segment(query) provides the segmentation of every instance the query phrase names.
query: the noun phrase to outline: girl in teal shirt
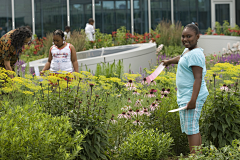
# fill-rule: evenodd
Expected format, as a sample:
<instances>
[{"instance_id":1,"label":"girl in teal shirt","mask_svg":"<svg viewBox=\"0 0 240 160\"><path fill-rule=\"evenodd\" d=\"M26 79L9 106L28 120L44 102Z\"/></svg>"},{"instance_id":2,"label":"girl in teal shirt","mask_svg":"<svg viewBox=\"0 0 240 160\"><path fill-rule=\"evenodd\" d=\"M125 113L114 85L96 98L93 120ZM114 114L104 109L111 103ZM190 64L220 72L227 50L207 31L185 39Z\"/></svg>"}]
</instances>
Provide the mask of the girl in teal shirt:
<instances>
[{"instance_id":1,"label":"girl in teal shirt","mask_svg":"<svg viewBox=\"0 0 240 160\"><path fill-rule=\"evenodd\" d=\"M187 106L187 110L182 110L179 112L180 116L181 129L183 133L186 133L188 137L189 147L191 153L195 153L194 146L201 146L202 141L201 140L201 135L199 131L199 120L202 108L205 101L209 93L208 92L204 78L206 74L205 56L204 56L202 48L198 47L197 43L199 38L199 31L197 23L193 23L187 25L183 30L181 39L183 44L185 48L181 56L178 56L169 60L164 60L163 62L165 66L172 64L178 64L176 79L177 91L177 102L179 107L183 107Z\"/></svg>"}]
</instances>

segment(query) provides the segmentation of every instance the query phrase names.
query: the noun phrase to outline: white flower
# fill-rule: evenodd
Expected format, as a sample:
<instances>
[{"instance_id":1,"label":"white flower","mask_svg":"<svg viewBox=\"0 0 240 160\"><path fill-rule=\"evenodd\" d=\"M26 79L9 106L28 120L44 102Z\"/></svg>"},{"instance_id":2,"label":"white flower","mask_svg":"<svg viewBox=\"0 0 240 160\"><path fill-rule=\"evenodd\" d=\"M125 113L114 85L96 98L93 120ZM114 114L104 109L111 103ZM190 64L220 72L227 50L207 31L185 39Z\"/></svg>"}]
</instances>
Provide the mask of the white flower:
<instances>
[{"instance_id":1,"label":"white flower","mask_svg":"<svg viewBox=\"0 0 240 160\"><path fill-rule=\"evenodd\" d=\"M231 49L230 43L228 43L227 46L228 50Z\"/></svg>"},{"instance_id":2,"label":"white flower","mask_svg":"<svg viewBox=\"0 0 240 160\"><path fill-rule=\"evenodd\" d=\"M157 51L157 53L161 51L162 50L164 45L162 44L160 45L159 45L156 51Z\"/></svg>"},{"instance_id":3,"label":"white flower","mask_svg":"<svg viewBox=\"0 0 240 160\"><path fill-rule=\"evenodd\" d=\"M228 49L224 48L222 49L225 54L227 51L227 50Z\"/></svg>"},{"instance_id":4,"label":"white flower","mask_svg":"<svg viewBox=\"0 0 240 160\"><path fill-rule=\"evenodd\" d=\"M238 47L237 43L233 43L233 48L238 48Z\"/></svg>"}]
</instances>

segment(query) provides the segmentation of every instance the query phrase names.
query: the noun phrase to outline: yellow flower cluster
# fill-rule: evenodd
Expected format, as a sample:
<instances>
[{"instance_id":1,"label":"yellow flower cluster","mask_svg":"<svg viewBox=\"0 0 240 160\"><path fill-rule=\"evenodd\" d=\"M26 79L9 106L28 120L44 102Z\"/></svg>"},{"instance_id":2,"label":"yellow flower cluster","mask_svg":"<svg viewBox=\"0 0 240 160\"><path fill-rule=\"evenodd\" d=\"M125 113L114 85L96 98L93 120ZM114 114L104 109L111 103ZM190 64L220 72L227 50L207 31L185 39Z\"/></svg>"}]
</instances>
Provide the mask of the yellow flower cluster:
<instances>
[{"instance_id":1,"label":"yellow flower cluster","mask_svg":"<svg viewBox=\"0 0 240 160\"><path fill-rule=\"evenodd\" d=\"M239 65L235 65L228 63L217 63L209 70L207 70L206 79L209 80L213 80L213 74L216 74L216 80L222 80L222 83L229 84L234 84L236 80L240 79L239 77L240 67Z\"/></svg>"}]
</instances>

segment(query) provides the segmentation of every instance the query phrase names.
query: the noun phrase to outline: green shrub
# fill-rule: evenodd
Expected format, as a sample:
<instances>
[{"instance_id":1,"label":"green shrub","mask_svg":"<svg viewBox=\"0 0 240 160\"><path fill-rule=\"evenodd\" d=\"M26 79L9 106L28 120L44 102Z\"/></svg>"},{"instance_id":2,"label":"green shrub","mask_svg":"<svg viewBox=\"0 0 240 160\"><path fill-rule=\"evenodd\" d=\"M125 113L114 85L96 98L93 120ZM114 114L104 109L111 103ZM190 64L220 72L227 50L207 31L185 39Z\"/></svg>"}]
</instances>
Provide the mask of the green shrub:
<instances>
[{"instance_id":1,"label":"green shrub","mask_svg":"<svg viewBox=\"0 0 240 160\"><path fill-rule=\"evenodd\" d=\"M169 56L177 56L181 55L184 49L184 48L181 44L181 46L174 45L176 46L164 46L162 51L161 52L166 55Z\"/></svg>"},{"instance_id":2,"label":"green shrub","mask_svg":"<svg viewBox=\"0 0 240 160\"><path fill-rule=\"evenodd\" d=\"M230 25L228 21L226 19L223 24L223 28L222 28L224 36L225 35L230 35L230 30L229 32Z\"/></svg>"},{"instance_id":3,"label":"green shrub","mask_svg":"<svg viewBox=\"0 0 240 160\"><path fill-rule=\"evenodd\" d=\"M146 160L156 160L162 158L166 158L172 145L173 139L171 138L169 133L165 134L153 129L146 130L140 129L139 131L135 131L130 134L126 140L120 147L120 153L119 155L121 159L128 160L141 160L139 159Z\"/></svg>"},{"instance_id":4,"label":"green shrub","mask_svg":"<svg viewBox=\"0 0 240 160\"><path fill-rule=\"evenodd\" d=\"M215 29L217 34L220 35L222 32L222 28L220 23L216 21L215 24Z\"/></svg>"},{"instance_id":5,"label":"green shrub","mask_svg":"<svg viewBox=\"0 0 240 160\"><path fill-rule=\"evenodd\" d=\"M195 155L191 155L187 158L183 158L183 155L181 155L180 160L217 160L235 160L240 158L240 141L238 140L233 140L231 145L226 146L219 149L218 149L213 145L208 146L200 148L198 151Z\"/></svg>"},{"instance_id":6,"label":"green shrub","mask_svg":"<svg viewBox=\"0 0 240 160\"><path fill-rule=\"evenodd\" d=\"M151 32L155 32L160 35L160 37L156 39L157 46L158 45L163 44L164 46L168 46L172 45L173 46L177 45L180 46L181 44L181 37L183 28L180 22L177 22L177 23L173 25L170 21L162 21L157 25L156 30Z\"/></svg>"},{"instance_id":7,"label":"green shrub","mask_svg":"<svg viewBox=\"0 0 240 160\"><path fill-rule=\"evenodd\" d=\"M74 159L82 148L80 146L84 137L78 130L74 135L70 136L72 128L68 117L64 116L58 117L53 117L45 113L41 113L41 109L36 109L38 108L32 105L18 106L13 106L8 104L10 103L6 102L0 106L1 110L0 123L1 132L0 133L0 159L59 159Z\"/></svg>"},{"instance_id":8,"label":"green shrub","mask_svg":"<svg viewBox=\"0 0 240 160\"><path fill-rule=\"evenodd\" d=\"M227 145L231 144L232 140L236 139L240 139L240 134L239 130L240 126L240 111L239 96L234 96L232 91L228 92L223 91L219 93L217 93L215 97L213 91L208 98L207 101L202 113L200 129L202 134L202 139L204 144L209 145L211 143L217 147L223 147Z\"/></svg>"}]
</instances>

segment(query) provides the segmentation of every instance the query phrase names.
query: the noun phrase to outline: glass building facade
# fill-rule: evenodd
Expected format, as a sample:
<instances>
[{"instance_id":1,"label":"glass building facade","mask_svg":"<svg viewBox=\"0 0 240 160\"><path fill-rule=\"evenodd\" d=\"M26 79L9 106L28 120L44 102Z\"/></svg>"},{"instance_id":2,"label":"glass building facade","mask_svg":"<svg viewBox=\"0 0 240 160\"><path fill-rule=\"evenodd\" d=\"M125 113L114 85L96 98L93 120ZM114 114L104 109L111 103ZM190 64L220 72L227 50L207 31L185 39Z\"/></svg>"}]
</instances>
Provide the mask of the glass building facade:
<instances>
[{"instance_id":1,"label":"glass building facade","mask_svg":"<svg viewBox=\"0 0 240 160\"><path fill-rule=\"evenodd\" d=\"M122 26L125 26L130 32L142 34L156 28L156 27L160 21L165 20L175 23L180 20L183 26L195 21L199 24L199 28L202 33L206 31L208 27L214 28L214 21L219 20L219 21L232 19L232 14L230 0L222 1L220 5L217 0L0 0L0 33L2 35L12 29L23 26L30 26L33 32L39 37L46 36L47 32L52 32L57 29L61 29L64 30L65 26L70 26L71 30L80 29L84 29L90 17L95 20L94 28L99 28L101 32L108 33L115 31ZM232 26L236 23L240 26L240 0L231 0L234 6L234 20Z\"/></svg>"}]
</instances>

